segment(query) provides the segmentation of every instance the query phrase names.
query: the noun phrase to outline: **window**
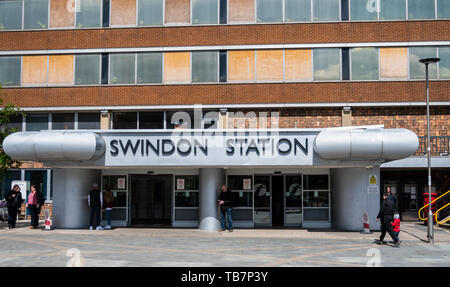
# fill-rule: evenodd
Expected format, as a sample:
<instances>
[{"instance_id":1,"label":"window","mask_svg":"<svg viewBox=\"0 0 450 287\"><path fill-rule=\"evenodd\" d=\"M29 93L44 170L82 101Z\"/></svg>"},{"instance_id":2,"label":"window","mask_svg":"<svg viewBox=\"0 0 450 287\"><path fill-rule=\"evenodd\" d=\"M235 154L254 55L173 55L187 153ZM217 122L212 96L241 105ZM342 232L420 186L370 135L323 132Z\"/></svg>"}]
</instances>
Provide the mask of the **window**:
<instances>
[{"instance_id":1,"label":"window","mask_svg":"<svg viewBox=\"0 0 450 287\"><path fill-rule=\"evenodd\" d=\"M235 81L255 81L255 51L228 51L228 78L230 82Z\"/></svg>"},{"instance_id":2,"label":"window","mask_svg":"<svg viewBox=\"0 0 450 287\"><path fill-rule=\"evenodd\" d=\"M140 112L139 115L139 128L142 129L163 129L164 127L164 112L160 111L156 111L154 112Z\"/></svg>"},{"instance_id":3,"label":"window","mask_svg":"<svg viewBox=\"0 0 450 287\"><path fill-rule=\"evenodd\" d=\"M311 49L298 49L300 50L292 49L286 49L285 52L285 79L289 81L308 81L312 80L312 56Z\"/></svg>"},{"instance_id":4,"label":"window","mask_svg":"<svg viewBox=\"0 0 450 287\"><path fill-rule=\"evenodd\" d=\"M340 80L340 50L336 48L322 48L318 49L313 49L314 75L314 80Z\"/></svg>"},{"instance_id":5,"label":"window","mask_svg":"<svg viewBox=\"0 0 450 287\"><path fill-rule=\"evenodd\" d=\"M100 68L100 57L98 54L90 55L83 55L75 55L75 85L88 85L99 84Z\"/></svg>"},{"instance_id":6,"label":"window","mask_svg":"<svg viewBox=\"0 0 450 287\"><path fill-rule=\"evenodd\" d=\"M110 8L111 8L110 15L111 18L110 21L111 26L132 26L136 25L136 0L110 0L111 3Z\"/></svg>"},{"instance_id":7,"label":"window","mask_svg":"<svg viewBox=\"0 0 450 287\"><path fill-rule=\"evenodd\" d=\"M22 124L23 118L22 114L16 114L18 115L13 115L9 117L9 121L6 125L2 127L2 130L5 130L6 126L8 129L12 129L16 131L22 131Z\"/></svg>"},{"instance_id":8,"label":"window","mask_svg":"<svg viewBox=\"0 0 450 287\"><path fill-rule=\"evenodd\" d=\"M350 12L351 20L376 20L377 18L377 12L375 8L373 9L368 10L367 7L368 0L351 0L350 5Z\"/></svg>"},{"instance_id":9,"label":"window","mask_svg":"<svg viewBox=\"0 0 450 287\"><path fill-rule=\"evenodd\" d=\"M47 72L48 56L22 56L22 84L27 85L40 85L47 84Z\"/></svg>"},{"instance_id":10,"label":"window","mask_svg":"<svg viewBox=\"0 0 450 287\"><path fill-rule=\"evenodd\" d=\"M24 29L48 29L48 20L49 4L48 0L24 0Z\"/></svg>"},{"instance_id":11,"label":"window","mask_svg":"<svg viewBox=\"0 0 450 287\"><path fill-rule=\"evenodd\" d=\"M378 48L351 48L351 58L352 80L377 80L379 72L378 69Z\"/></svg>"},{"instance_id":12,"label":"window","mask_svg":"<svg viewBox=\"0 0 450 287\"><path fill-rule=\"evenodd\" d=\"M18 170L14 171L10 171L12 170L8 171L7 171L3 179L0 183L0 199L4 199L11 190L12 189L11 182L17 180L21 180L21 171Z\"/></svg>"},{"instance_id":13,"label":"window","mask_svg":"<svg viewBox=\"0 0 450 287\"><path fill-rule=\"evenodd\" d=\"M302 22L311 21L311 0L285 0L285 21L288 22Z\"/></svg>"},{"instance_id":14,"label":"window","mask_svg":"<svg viewBox=\"0 0 450 287\"><path fill-rule=\"evenodd\" d=\"M74 21L75 15L73 10L76 8L76 1L58 0L50 0L50 22L49 24L50 28L74 28ZM73 7L67 7L71 5Z\"/></svg>"},{"instance_id":15,"label":"window","mask_svg":"<svg viewBox=\"0 0 450 287\"><path fill-rule=\"evenodd\" d=\"M282 11L283 4L283 0L257 0L257 22L282 22L283 20L283 9Z\"/></svg>"},{"instance_id":16,"label":"window","mask_svg":"<svg viewBox=\"0 0 450 287\"><path fill-rule=\"evenodd\" d=\"M186 24L190 23L190 0L165 0L165 23L170 24Z\"/></svg>"},{"instance_id":17,"label":"window","mask_svg":"<svg viewBox=\"0 0 450 287\"><path fill-rule=\"evenodd\" d=\"M208 51L206 52L192 52L192 83L207 82L218 82L218 52L214 51Z\"/></svg>"},{"instance_id":18,"label":"window","mask_svg":"<svg viewBox=\"0 0 450 287\"><path fill-rule=\"evenodd\" d=\"M11 1L0 1L0 30L21 29L22 27L22 0L13 0Z\"/></svg>"},{"instance_id":19,"label":"window","mask_svg":"<svg viewBox=\"0 0 450 287\"><path fill-rule=\"evenodd\" d=\"M437 0L437 10L438 18L441 19L449 19L450 17L450 1L446 0Z\"/></svg>"},{"instance_id":20,"label":"window","mask_svg":"<svg viewBox=\"0 0 450 287\"><path fill-rule=\"evenodd\" d=\"M339 11L340 11L339 4L340 0L313 0L314 20L315 21L338 21L340 20Z\"/></svg>"},{"instance_id":21,"label":"window","mask_svg":"<svg viewBox=\"0 0 450 287\"><path fill-rule=\"evenodd\" d=\"M199 207L199 175L176 175L175 178L175 186L176 184L175 193L175 207Z\"/></svg>"},{"instance_id":22,"label":"window","mask_svg":"<svg viewBox=\"0 0 450 287\"><path fill-rule=\"evenodd\" d=\"M82 28L101 27L102 2L102 0L79 0L80 11L76 13L76 28Z\"/></svg>"},{"instance_id":23,"label":"window","mask_svg":"<svg viewBox=\"0 0 450 287\"><path fill-rule=\"evenodd\" d=\"M230 190L236 190L234 191L245 190L251 190L253 189L252 184L252 176L250 175L233 175L235 176L230 175L229 177L228 175L228 186ZM248 183L249 185L244 184L244 183Z\"/></svg>"},{"instance_id":24,"label":"window","mask_svg":"<svg viewBox=\"0 0 450 287\"><path fill-rule=\"evenodd\" d=\"M110 54L110 84L130 84L135 83L135 54Z\"/></svg>"},{"instance_id":25,"label":"window","mask_svg":"<svg viewBox=\"0 0 450 287\"><path fill-rule=\"evenodd\" d=\"M408 79L408 69L407 48L379 48L380 58L380 79Z\"/></svg>"},{"instance_id":26,"label":"window","mask_svg":"<svg viewBox=\"0 0 450 287\"><path fill-rule=\"evenodd\" d=\"M260 81L279 81L283 80L283 50L260 50L256 52L256 79Z\"/></svg>"},{"instance_id":27,"label":"window","mask_svg":"<svg viewBox=\"0 0 450 287\"><path fill-rule=\"evenodd\" d=\"M439 55L440 59L439 66L439 78L442 79L450 79L450 47L439 47Z\"/></svg>"},{"instance_id":28,"label":"window","mask_svg":"<svg viewBox=\"0 0 450 287\"><path fill-rule=\"evenodd\" d=\"M138 5L138 26L163 25L163 4L164 0L139 0Z\"/></svg>"},{"instance_id":29,"label":"window","mask_svg":"<svg viewBox=\"0 0 450 287\"><path fill-rule=\"evenodd\" d=\"M57 85L66 84L73 84L73 80L74 80L73 76L74 71L73 67L74 63L74 55L49 55L49 60L48 83Z\"/></svg>"},{"instance_id":30,"label":"window","mask_svg":"<svg viewBox=\"0 0 450 287\"><path fill-rule=\"evenodd\" d=\"M328 197L328 191L309 191L304 193L303 200L303 206L306 207L328 207L329 200Z\"/></svg>"},{"instance_id":31,"label":"window","mask_svg":"<svg viewBox=\"0 0 450 287\"><path fill-rule=\"evenodd\" d=\"M328 190L329 186L328 185L328 175L324 174L326 175L304 175L303 180L304 190Z\"/></svg>"},{"instance_id":32,"label":"window","mask_svg":"<svg viewBox=\"0 0 450 287\"><path fill-rule=\"evenodd\" d=\"M113 115L113 129L137 129L137 113L135 112L114 112Z\"/></svg>"},{"instance_id":33,"label":"window","mask_svg":"<svg viewBox=\"0 0 450 287\"><path fill-rule=\"evenodd\" d=\"M162 83L162 53L138 53L137 56L137 83Z\"/></svg>"},{"instance_id":34,"label":"window","mask_svg":"<svg viewBox=\"0 0 450 287\"><path fill-rule=\"evenodd\" d=\"M436 58L436 47L410 47L409 50L409 59L410 79L425 79L425 65L419 62L420 59L427 58ZM429 79L437 79L437 65L435 64L428 65L429 69Z\"/></svg>"},{"instance_id":35,"label":"window","mask_svg":"<svg viewBox=\"0 0 450 287\"><path fill-rule=\"evenodd\" d=\"M218 24L218 0L192 0L192 24Z\"/></svg>"},{"instance_id":36,"label":"window","mask_svg":"<svg viewBox=\"0 0 450 287\"><path fill-rule=\"evenodd\" d=\"M78 129L100 129L100 113L99 113L93 112L95 113L78 113Z\"/></svg>"},{"instance_id":37,"label":"window","mask_svg":"<svg viewBox=\"0 0 450 287\"><path fill-rule=\"evenodd\" d=\"M0 57L0 84L4 86L19 86L20 84L21 66L21 58L18 56L13 56L11 57Z\"/></svg>"},{"instance_id":38,"label":"window","mask_svg":"<svg viewBox=\"0 0 450 287\"><path fill-rule=\"evenodd\" d=\"M435 17L435 0L408 0L408 19L434 19Z\"/></svg>"},{"instance_id":39,"label":"window","mask_svg":"<svg viewBox=\"0 0 450 287\"><path fill-rule=\"evenodd\" d=\"M399 20L406 19L406 5L405 0L380 0L380 19L383 20Z\"/></svg>"},{"instance_id":40,"label":"window","mask_svg":"<svg viewBox=\"0 0 450 287\"><path fill-rule=\"evenodd\" d=\"M164 82L167 83L186 82L190 82L191 78L190 73L191 68L190 65L190 58L191 52L165 52L164 55Z\"/></svg>"},{"instance_id":41,"label":"window","mask_svg":"<svg viewBox=\"0 0 450 287\"><path fill-rule=\"evenodd\" d=\"M48 114L27 114L26 119L26 131L35 131L48 130L48 123L49 119Z\"/></svg>"},{"instance_id":42,"label":"window","mask_svg":"<svg viewBox=\"0 0 450 287\"><path fill-rule=\"evenodd\" d=\"M195 120L193 111L167 111L166 114L167 129L190 129L194 128L194 120Z\"/></svg>"},{"instance_id":43,"label":"window","mask_svg":"<svg viewBox=\"0 0 450 287\"><path fill-rule=\"evenodd\" d=\"M255 20L255 0L230 0L228 1L229 15L229 22L232 23L243 23L254 22Z\"/></svg>"},{"instance_id":44,"label":"window","mask_svg":"<svg viewBox=\"0 0 450 287\"><path fill-rule=\"evenodd\" d=\"M52 130L73 130L74 128L74 113L53 113L52 116Z\"/></svg>"}]
</instances>

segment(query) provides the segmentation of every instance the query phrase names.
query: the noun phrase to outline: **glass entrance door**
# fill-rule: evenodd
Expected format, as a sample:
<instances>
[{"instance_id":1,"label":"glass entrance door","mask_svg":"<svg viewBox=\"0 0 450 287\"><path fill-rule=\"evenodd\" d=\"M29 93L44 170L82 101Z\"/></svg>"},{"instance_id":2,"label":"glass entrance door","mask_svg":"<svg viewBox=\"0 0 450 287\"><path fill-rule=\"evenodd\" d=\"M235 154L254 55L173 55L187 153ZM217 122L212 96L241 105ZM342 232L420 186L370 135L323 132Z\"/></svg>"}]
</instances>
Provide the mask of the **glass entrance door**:
<instances>
[{"instance_id":1,"label":"glass entrance door","mask_svg":"<svg viewBox=\"0 0 450 287\"><path fill-rule=\"evenodd\" d=\"M403 210L408 211L416 211L418 208L418 185L416 184L406 184L404 185L403 194L403 201L402 199L403 205Z\"/></svg>"},{"instance_id":2,"label":"glass entrance door","mask_svg":"<svg viewBox=\"0 0 450 287\"><path fill-rule=\"evenodd\" d=\"M271 176L256 176L255 174L254 179L254 222L255 226L272 226L272 219L271 196Z\"/></svg>"},{"instance_id":3,"label":"glass entrance door","mask_svg":"<svg viewBox=\"0 0 450 287\"><path fill-rule=\"evenodd\" d=\"M286 175L285 178L285 227L300 227L302 224L302 175Z\"/></svg>"}]
</instances>

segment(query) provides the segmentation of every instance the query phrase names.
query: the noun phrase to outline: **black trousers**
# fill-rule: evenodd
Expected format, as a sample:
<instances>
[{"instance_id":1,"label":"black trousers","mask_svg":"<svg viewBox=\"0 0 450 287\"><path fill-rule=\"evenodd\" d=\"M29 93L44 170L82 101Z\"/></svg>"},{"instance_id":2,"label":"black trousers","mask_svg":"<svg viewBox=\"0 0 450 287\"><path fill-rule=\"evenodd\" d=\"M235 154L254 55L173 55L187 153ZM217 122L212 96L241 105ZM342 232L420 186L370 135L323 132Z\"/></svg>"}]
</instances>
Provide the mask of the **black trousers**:
<instances>
[{"instance_id":1,"label":"black trousers","mask_svg":"<svg viewBox=\"0 0 450 287\"><path fill-rule=\"evenodd\" d=\"M387 232L388 232L395 244L398 240L397 237L394 231L393 230L391 223L393 221L393 217L391 216L387 216L382 218L381 219L381 230L380 241L383 241Z\"/></svg>"},{"instance_id":2,"label":"black trousers","mask_svg":"<svg viewBox=\"0 0 450 287\"><path fill-rule=\"evenodd\" d=\"M18 211L18 207L14 206L8 206L8 225L13 228L15 228L17 219Z\"/></svg>"},{"instance_id":3,"label":"black trousers","mask_svg":"<svg viewBox=\"0 0 450 287\"><path fill-rule=\"evenodd\" d=\"M39 208L35 207L37 206L33 204L31 205L28 206L28 207L30 211L31 219L31 226L37 228L39 223L39 215L40 211Z\"/></svg>"}]
</instances>

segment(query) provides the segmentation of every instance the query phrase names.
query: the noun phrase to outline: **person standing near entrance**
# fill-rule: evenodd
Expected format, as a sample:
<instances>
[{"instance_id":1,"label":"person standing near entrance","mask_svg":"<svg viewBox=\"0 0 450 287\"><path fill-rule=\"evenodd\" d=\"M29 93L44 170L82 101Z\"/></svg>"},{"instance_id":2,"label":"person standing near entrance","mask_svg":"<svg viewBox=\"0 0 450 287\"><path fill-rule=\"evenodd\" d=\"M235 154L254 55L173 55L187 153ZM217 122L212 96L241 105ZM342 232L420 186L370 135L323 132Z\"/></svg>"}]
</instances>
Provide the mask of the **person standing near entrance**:
<instances>
[{"instance_id":1,"label":"person standing near entrance","mask_svg":"<svg viewBox=\"0 0 450 287\"><path fill-rule=\"evenodd\" d=\"M228 224L229 232L233 232L232 221L232 193L225 184L221 188L221 190L218 201L220 206L221 215L220 219L221 227L221 232L226 230L226 220L228 220Z\"/></svg>"},{"instance_id":2,"label":"person standing near entrance","mask_svg":"<svg viewBox=\"0 0 450 287\"><path fill-rule=\"evenodd\" d=\"M42 195L37 189L36 185L31 185L31 191L28 196L27 207L30 211L31 219L31 224L29 228L35 229L38 227L39 223L39 216L41 209L42 203Z\"/></svg>"},{"instance_id":3,"label":"person standing near entrance","mask_svg":"<svg viewBox=\"0 0 450 287\"><path fill-rule=\"evenodd\" d=\"M107 219L107 224L105 227L105 229L111 229L111 212L113 205L113 201L114 199L113 194L109 187L110 186L107 186L105 191L104 202L104 206L105 212Z\"/></svg>"},{"instance_id":4,"label":"person standing near entrance","mask_svg":"<svg viewBox=\"0 0 450 287\"><path fill-rule=\"evenodd\" d=\"M394 247L398 248L400 245L398 240L393 230L391 223L393 219L395 208L394 202L387 193L383 193L383 201L381 205L380 210L377 217L377 221L381 219L381 231L380 240L376 242L379 244L385 244L384 238L387 230L394 242Z\"/></svg>"},{"instance_id":5,"label":"person standing near entrance","mask_svg":"<svg viewBox=\"0 0 450 287\"><path fill-rule=\"evenodd\" d=\"M16 224L17 217L20 212L21 205L23 200L22 201L22 196L21 194L19 185L15 184L12 190L8 193L6 197L8 212L8 226L11 230L11 228L15 228Z\"/></svg>"},{"instance_id":6,"label":"person standing near entrance","mask_svg":"<svg viewBox=\"0 0 450 287\"><path fill-rule=\"evenodd\" d=\"M95 215L96 230L101 230L103 229L100 224L100 215L101 209L103 205L103 199L101 191L99 189L98 184L94 183L92 186L92 190L89 191L88 198L88 204L90 207L90 230L93 230L94 222L94 217Z\"/></svg>"}]
</instances>

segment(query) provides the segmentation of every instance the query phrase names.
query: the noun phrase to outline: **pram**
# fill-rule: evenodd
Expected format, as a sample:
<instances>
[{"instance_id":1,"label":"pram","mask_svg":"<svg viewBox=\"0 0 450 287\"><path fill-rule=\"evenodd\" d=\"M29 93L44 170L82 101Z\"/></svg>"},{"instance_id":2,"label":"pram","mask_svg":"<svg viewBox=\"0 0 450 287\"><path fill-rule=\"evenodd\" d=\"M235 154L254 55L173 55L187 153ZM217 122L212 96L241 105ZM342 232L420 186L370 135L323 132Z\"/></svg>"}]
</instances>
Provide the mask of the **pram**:
<instances>
[{"instance_id":1,"label":"pram","mask_svg":"<svg viewBox=\"0 0 450 287\"><path fill-rule=\"evenodd\" d=\"M4 201L0 201L0 218L2 222L4 222L8 220L8 214L7 203Z\"/></svg>"}]
</instances>

